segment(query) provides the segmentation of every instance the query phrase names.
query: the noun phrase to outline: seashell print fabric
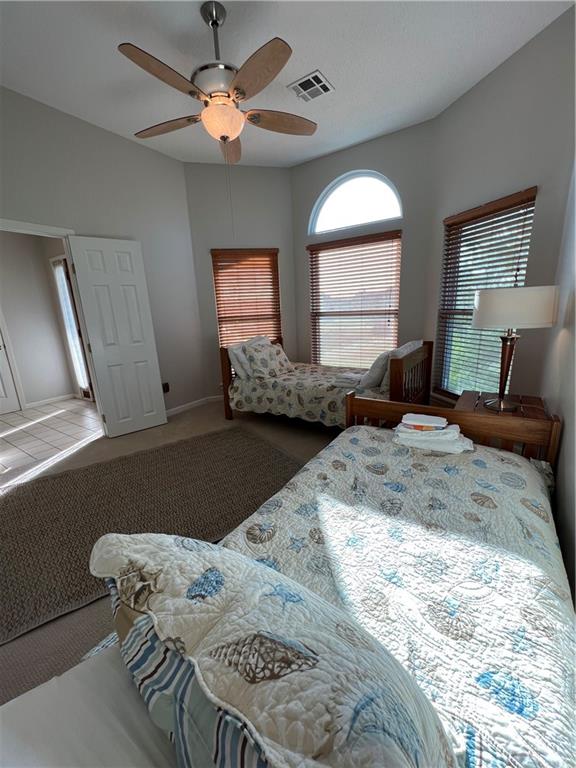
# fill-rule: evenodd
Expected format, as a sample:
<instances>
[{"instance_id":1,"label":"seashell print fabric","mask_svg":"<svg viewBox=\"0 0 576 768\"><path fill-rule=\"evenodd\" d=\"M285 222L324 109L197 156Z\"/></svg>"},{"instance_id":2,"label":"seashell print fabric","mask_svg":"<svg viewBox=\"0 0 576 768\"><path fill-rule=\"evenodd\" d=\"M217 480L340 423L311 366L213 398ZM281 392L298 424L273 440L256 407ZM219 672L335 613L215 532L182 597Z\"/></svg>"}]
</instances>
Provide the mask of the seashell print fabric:
<instances>
[{"instance_id":1,"label":"seashell print fabric","mask_svg":"<svg viewBox=\"0 0 576 768\"><path fill-rule=\"evenodd\" d=\"M337 386L336 379L342 376L343 371L361 375L366 372L362 369L344 369L337 367L315 365L300 363L290 364L289 368L271 365L266 360L266 365L261 365L255 369L259 373L251 378L245 379L235 378L229 389L231 407L239 411L283 415L300 418L309 421L319 421L328 426L345 426L345 395L352 387ZM357 394L384 400L388 398L388 392L355 387Z\"/></svg>"},{"instance_id":2,"label":"seashell print fabric","mask_svg":"<svg viewBox=\"0 0 576 768\"><path fill-rule=\"evenodd\" d=\"M457 768L455 756L435 710L412 677L384 647L342 610L297 582L252 559L224 547L161 534L107 534L94 545L90 566L93 574L106 579L113 599L115 619L131 625L121 640L124 661L157 726L173 736L179 768L195 768L213 763L193 753L196 744L218 744L223 717L235 721L227 756L219 751L214 765L262 768L375 768ZM129 573L138 575L132 581L138 585L147 574L154 574L154 586L139 614L131 608L132 588L121 595L117 585ZM234 763L235 745L246 736L250 736ZM327 561L329 557L322 551L315 554ZM258 539L253 545L271 544Z\"/></svg>"},{"instance_id":3,"label":"seashell print fabric","mask_svg":"<svg viewBox=\"0 0 576 768\"><path fill-rule=\"evenodd\" d=\"M270 580L284 574L343 609L395 655L432 700L466 768L567 768L574 765L574 612L550 506L548 473L539 471L541 463L489 447L477 446L473 452L447 457L412 448L399 453L388 430L359 426L347 429L309 463L265 505L267 523L277 525L273 540L254 544L245 534L263 515L261 509L224 539L223 545L275 567ZM293 547L294 540L305 542L307 546Z\"/></svg>"}]
</instances>

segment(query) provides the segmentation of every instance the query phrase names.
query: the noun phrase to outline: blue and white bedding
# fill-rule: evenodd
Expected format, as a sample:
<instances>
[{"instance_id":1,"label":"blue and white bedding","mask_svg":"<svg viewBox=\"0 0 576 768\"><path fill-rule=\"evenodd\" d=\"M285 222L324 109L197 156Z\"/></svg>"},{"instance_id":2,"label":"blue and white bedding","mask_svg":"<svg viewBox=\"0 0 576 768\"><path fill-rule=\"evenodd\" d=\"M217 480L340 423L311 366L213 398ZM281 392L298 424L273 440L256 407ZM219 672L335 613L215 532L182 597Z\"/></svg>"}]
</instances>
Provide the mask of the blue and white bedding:
<instances>
[{"instance_id":1,"label":"blue and white bedding","mask_svg":"<svg viewBox=\"0 0 576 768\"><path fill-rule=\"evenodd\" d=\"M299 363L294 363L292 370L281 372L277 376L241 378L236 376L229 388L230 405L233 409L244 412L267 413L296 417L309 421L319 421L327 426L345 426L345 395L354 388L358 395L385 400L389 398L389 389L368 389L345 382L348 375L353 382L367 372L362 369L345 369L336 367Z\"/></svg>"},{"instance_id":2,"label":"blue and white bedding","mask_svg":"<svg viewBox=\"0 0 576 768\"><path fill-rule=\"evenodd\" d=\"M565 768L574 764L574 614L543 475L528 460L504 451L479 446L471 453L448 456L393 444L391 431L367 427L352 427L338 437L277 494L224 540L224 546L247 555L298 582L347 611L402 662L434 704L461 757L464 768L535 768L542 766Z\"/></svg>"}]
</instances>

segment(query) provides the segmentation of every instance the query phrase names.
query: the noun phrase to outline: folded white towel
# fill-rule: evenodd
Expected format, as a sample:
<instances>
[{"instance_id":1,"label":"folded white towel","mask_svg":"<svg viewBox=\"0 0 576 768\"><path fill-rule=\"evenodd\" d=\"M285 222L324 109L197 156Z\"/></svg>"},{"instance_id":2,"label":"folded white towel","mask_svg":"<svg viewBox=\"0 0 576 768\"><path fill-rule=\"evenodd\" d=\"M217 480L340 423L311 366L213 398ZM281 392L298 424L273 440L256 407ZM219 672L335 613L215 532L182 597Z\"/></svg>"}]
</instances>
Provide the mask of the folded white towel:
<instances>
[{"instance_id":1,"label":"folded white towel","mask_svg":"<svg viewBox=\"0 0 576 768\"><path fill-rule=\"evenodd\" d=\"M396 434L406 436L411 439L418 440L443 441L449 441L457 439L460 434L460 429L458 425L452 425L440 430L416 430L402 424L398 425L395 429Z\"/></svg>"},{"instance_id":2,"label":"folded white towel","mask_svg":"<svg viewBox=\"0 0 576 768\"><path fill-rule=\"evenodd\" d=\"M426 438L421 435L416 436L408 435L404 432L396 433L393 438L393 442L399 445L426 450L434 450L446 453L455 454L474 450L474 446L471 440L460 435L455 439L453 438L441 440L437 440L433 438L429 438L430 433L426 433Z\"/></svg>"},{"instance_id":3,"label":"folded white towel","mask_svg":"<svg viewBox=\"0 0 576 768\"><path fill-rule=\"evenodd\" d=\"M402 423L414 426L430 427L435 428L442 428L446 427L448 423L446 418L422 414L418 414L408 413L403 416Z\"/></svg>"}]
</instances>

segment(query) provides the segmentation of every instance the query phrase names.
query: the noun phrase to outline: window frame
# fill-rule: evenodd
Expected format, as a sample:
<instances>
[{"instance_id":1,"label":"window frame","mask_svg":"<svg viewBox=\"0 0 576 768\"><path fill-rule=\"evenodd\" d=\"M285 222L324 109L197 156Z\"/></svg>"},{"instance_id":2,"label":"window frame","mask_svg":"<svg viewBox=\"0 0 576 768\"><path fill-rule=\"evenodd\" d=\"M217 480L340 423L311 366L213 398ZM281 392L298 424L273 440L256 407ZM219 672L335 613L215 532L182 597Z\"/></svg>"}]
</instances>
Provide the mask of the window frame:
<instances>
[{"instance_id":1,"label":"window frame","mask_svg":"<svg viewBox=\"0 0 576 768\"><path fill-rule=\"evenodd\" d=\"M516 254L516 270L520 262L522 249L526 248L526 269L529 255L538 187L534 186L521 191L505 196L481 205L447 217L443 220L444 230L443 258L437 318L436 339L436 350L433 375L433 393L450 400L457 401L461 395L444 388L442 384L445 380L446 349L449 345L447 335L444 331L446 324L446 316L451 311L444 308L443 303L445 294L447 277L454 278L455 271L453 266L448 271L448 256L454 259L454 252L449 240L459 228L476 222L480 223L484 219L488 222L491 217L524 206L532 205L530 236L526 245L522 242ZM472 310L455 310L451 312L462 314L469 311L471 316ZM525 285L525 271L524 280L518 287ZM480 285L475 291L485 287ZM454 293L454 302L458 298ZM508 387L511 382L509 376ZM504 334L506 329L501 329Z\"/></svg>"},{"instance_id":2,"label":"window frame","mask_svg":"<svg viewBox=\"0 0 576 768\"><path fill-rule=\"evenodd\" d=\"M337 250L341 248L358 246L387 241L396 240L400 241L400 252L398 268L398 302L395 310L368 310L368 313L391 314L396 318L396 334L395 347L398 343L400 304L400 292L402 257L402 229L395 229L381 232L354 236L334 240L310 243L305 247L309 254L310 292L310 350L312 363L321 365L320 358L319 327L319 319L323 313L313 309L314 293L313 283L314 277L314 259L323 251ZM362 312L349 312L350 316L362 316Z\"/></svg>"},{"instance_id":3,"label":"window frame","mask_svg":"<svg viewBox=\"0 0 576 768\"><path fill-rule=\"evenodd\" d=\"M308 229L308 236L315 237L327 236L331 233L348 230L353 232L359 230L359 228L380 225L384 222L390 222L401 221L404 216L404 211L401 197L396 187L390 179L377 171L365 169L357 169L343 174L332 180L324 189L315 202L309 218ZM317 220L324 205L333 192L343 184L353 179L364 177L374 178L382 182L391 189L397 199L400 210L400 216L373 220L353 225L346 225L330 230L316 231Z\"/></svg>"},{"instance_id":4,"label":"window frame","mask_svg":"<svg viewBox=\"0 0 576 768\"><path fill-rule=\"evenodd\" d=\"M219 346L227 346L244 341L252 335L263 335L261 329L257 329L244 338L237 340L224 340L222 330L222 320L234 321L235 320L257 321L259 317L271 319L272 324L276 324L275 330L270 333L270 339L282 338L282 315L278 257L279 248L220 248L211 250L213 286ZM241 315L223 315L219 309L217 279L217 264L224 259L241 261L251 257L270 257L273 292L274 300L278 310L262 315L245 316Z\"/></svg>"}]
</instances>

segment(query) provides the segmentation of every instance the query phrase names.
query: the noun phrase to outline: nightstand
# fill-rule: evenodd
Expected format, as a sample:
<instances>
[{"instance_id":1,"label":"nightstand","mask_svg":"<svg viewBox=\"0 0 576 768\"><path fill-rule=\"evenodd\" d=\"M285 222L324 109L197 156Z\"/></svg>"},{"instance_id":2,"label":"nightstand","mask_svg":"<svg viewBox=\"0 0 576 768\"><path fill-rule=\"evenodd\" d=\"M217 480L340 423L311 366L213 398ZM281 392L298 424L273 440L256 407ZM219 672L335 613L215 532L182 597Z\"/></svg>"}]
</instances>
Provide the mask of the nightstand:
<instances>
[{"instance_id":1,"label":"nightstand","mask_svg":"<svg viewBox=\"0 0 576 768\"><path fill-rule=\"evenodd\" d=\"M507 416L528 418L538 420L545 420L549 421L553 419L547 411L542 399L538 397L521 395L510 394L506 395L506 399L518 404L518 408L514 411L505 412ZM495 415L495 411L484 407L484 401L496 398L498 394L473 391L464 391L454 406L456 410Z\"/></svg>"}]
</instances>

